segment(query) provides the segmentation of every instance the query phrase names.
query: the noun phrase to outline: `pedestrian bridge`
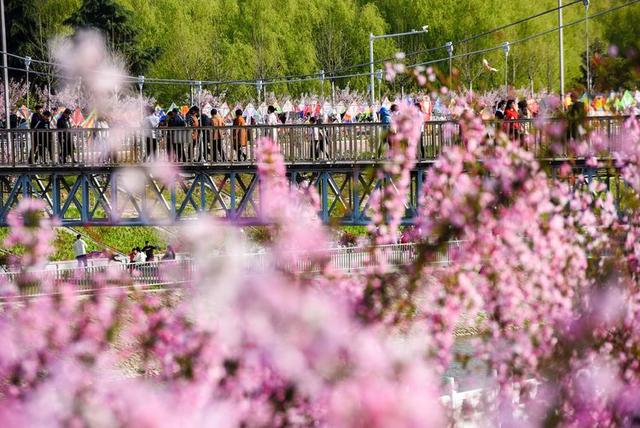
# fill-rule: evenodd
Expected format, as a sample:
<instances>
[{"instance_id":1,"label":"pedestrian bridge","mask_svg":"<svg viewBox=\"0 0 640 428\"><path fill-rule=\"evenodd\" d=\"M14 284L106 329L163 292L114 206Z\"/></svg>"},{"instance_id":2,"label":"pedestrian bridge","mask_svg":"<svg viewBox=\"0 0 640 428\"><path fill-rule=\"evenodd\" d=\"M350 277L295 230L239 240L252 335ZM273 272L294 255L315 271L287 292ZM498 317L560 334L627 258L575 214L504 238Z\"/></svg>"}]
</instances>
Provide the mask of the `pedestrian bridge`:
<instances>
[{"instance_id":1,"label":"pedestrian bridge","mask_svg":"<svg viewBox=\"0 0 640 428\"><path fill-rule=\"evenodd\" d=\"M369 197L372 191L384 184L375 174L376 166L385 161L387 126L379 123L190 128L125 129L0 130L0 225L6 225L6 214L21 198L30 197L45 200L48 214L55 217L65 226L92 225L162 225L191 220L205 212L239 224L259 224L260 192L256 169L256 141L262 137L275 138L281 148L291 184L307 183L316 187L321 200L320 218L327 223L368 224ZM553 164L570 157L568 132L557 132L568 125L560 119L487 122L487 129L491 138L499 129L518 130L525 147ZM406 207L406 222L410 222L417 210L425 172L446 147L460 143L461 131L457 121L432 121L425 124L417 151L416 166L412 174L410 197ZM613 143L621 131L624 117L592 117L581 123L585 128L600 134ZM177 167L180 173L167 183L166 172ZM550 142L546 129L554 129L557 137ZM598 171L584 169L585 175L594 176Z\"/></svg>"}]
</instances>

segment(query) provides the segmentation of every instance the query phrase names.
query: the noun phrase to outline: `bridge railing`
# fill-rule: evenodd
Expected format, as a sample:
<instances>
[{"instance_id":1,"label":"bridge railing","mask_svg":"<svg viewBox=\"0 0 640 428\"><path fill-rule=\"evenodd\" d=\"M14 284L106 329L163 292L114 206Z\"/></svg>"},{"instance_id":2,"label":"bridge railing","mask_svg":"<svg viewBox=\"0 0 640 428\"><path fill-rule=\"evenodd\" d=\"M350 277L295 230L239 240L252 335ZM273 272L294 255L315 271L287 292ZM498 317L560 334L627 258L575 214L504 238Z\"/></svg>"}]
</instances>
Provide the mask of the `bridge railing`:
<instances>
[{"instance_id":1,"label":"bridge railing","mask_svg":"<svg viewBox=\"0 0 640 428\"><path fill-rule=\"evenodd\" d=\"M277 140L287 163L311 163L369 161L385 159L389 125L378 123L356 123L352 124L339 124L188 128L182 127L164 127L153 129L89 129L41 130L19 129L0 131L0 166L77 165L109 165L138 164L154 159L182 164L202 164L251 165L256 162L256 143L262 136ZM568 122L560 119L501 121L486 121L487 132L491 137L501 130L522 141L539 156L545 156L549 146L548 131L556 135L555 140L566 153L567 140L578 136L578 125L601 133L612 141L619 132L625 117L590 117L581 122ZM440 155L444 147L459 143L462 138L460 125L455 121L431 121L424 124L417 152L418 160L433 160Z\"/></svg>"}]
</instances>

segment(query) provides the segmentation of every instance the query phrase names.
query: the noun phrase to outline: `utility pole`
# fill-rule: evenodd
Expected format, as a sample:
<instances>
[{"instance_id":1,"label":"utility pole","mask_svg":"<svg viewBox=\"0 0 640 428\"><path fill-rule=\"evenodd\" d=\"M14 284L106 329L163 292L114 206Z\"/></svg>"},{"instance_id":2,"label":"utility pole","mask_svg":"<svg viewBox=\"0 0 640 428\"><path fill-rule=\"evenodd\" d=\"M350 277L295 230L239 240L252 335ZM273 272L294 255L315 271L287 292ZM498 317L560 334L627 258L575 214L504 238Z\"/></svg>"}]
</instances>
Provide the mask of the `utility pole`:
<instances>
[{"instance_id":1,"label":"utility pole","mask_svg":"<svg viewBox=\"0 0 640 428\"><path fill-rule=\"evenodd\" d=\"M9 94L8 66L7 55L6 32L5 10L4 5L4 0L0 0L0 19L2 22L2 37L3 63L3 70L4 92L5 114L5 126L7 130L10 129L10 123L9 119L10 117ZM11 146L11 137L10 133L7 133L8 145Z\"/></svg>"},{"instance_id":2,"label":"utility pole","mask_svg":"<svg viewBox=\"0 0 640 428\"><path fill-rule=\"evenodd\" d=\"M378 100L381 107L382 102L381 101L381 91L383 71L382 69L378 69L376 73L377 74L378 86Z\"/></svg>"},{"instance_id":3,"label":"utility pole","mask_svg":"<svg viewBox=\"0 0 640 428\"><path fill-rule=\"evenodd\" d=\"M197 97L198 101L198 109L201 109L202 107L201 103L202 89L202 81L197 81L196 84L196 86L198 93Z\"/></svg>"},{"instance_id":4,"label":"utility pole","mask_svg":"<svg viewBox=\"0 0 640 428\"><path fill-rule=\"evenodd\" d=\"M369 45L370 67L370 104L373 105L374 103L374 65L374 54L373 45L375 38L374 33L370 33L369 38Z\"/></svg>"},{"instance_id":5,"label":"utility pole","mask_svg":"<svg viewBox=\"0 0 640 428\"><path fill-rule=\"evenodd\" d=\"M332 77L331 82L331 98L332 110L335 103L335 82Z\"/></svg>"},{"instance_id":6,"label":"utility pole","mask_svg":"<svg viewBox=\"0 0 640 428\"><path fill-rule=\"evenodd\" d=\"M564 105L564 97L565 95L564 90L565 86L564 65L564 51L563 28L563 9L562 0L558 0L558 17L559 39L559 55L560 89L560 94L562 102L562 105Z\"/></svg>"},{"instance_id":7,"label":"utility pole","mask_svg":"<svg viewBox=\"0 0 640 428\"><path fill-rule=\"evenodd\" d=\"M449 85L453 87L452 80L452 58L454 50L453 43L450 41L445 44L445 45L449 58Z\"/></svg>"},{"instance_id":8,"label":"utility pole","mask_svg":"<svg viewBox=\"0 0 640 428\"><path fill-rule=\"evenodd\" d=\"M590 54L589 31L589 17L588 12L590 4L590 0L582 0L585 7L585 22L586 44L586 69L587 77L586 75L587 85L587 93L589 97L591 94L591 84L590 61Z\"/></svg>"},{"instance_id":9,"label":"utility pole","mask_svg":"<svg viewBox=\"0 0 640 428\"><path fill-rule=\"evenodd\" d=\"M261 101L261 95L263 87L263 81L260 79L256 81L256 87L257 93L258 105L260 105Z\"/></svg>"},{"instance_id":10,"label":"utility pole","mask_svg":"<svg viewBox=\"0 0 640 428\"><path fill-rule=\"evenodd\" d=\"M144 114L143 90L143 88L145 80L145 76L141 75L139 75L137 79L138 82L140 101L141 116L140 123L142 124L144 120L145 115Z\"/></svg>"},{"instance_id":11,"label":"utility pole","mask_svg":"<svg viewBox=\"0 0 640 428\"><path fill-rule=\"evenodd\" d=\"M369 72L370 76L370 82L369 86L370 92L370 103L372 106L375 102L375 80L374 59L374 55L373 44L376 39L383 39L387 38L398 37L428 33L429 29L429 25L424 25L420 31L414 29L409 32L391 34L379 35L375 35L372 33L369 34L369 44L370 68Z\"/></svg>"},{"instance_id":12,"label":"utility pole","mask_svg":"<svg viewBox=\"0 0 640 428\"><path fill-rule=\"evenodd\" d=\"M510 50L510 44L509 42L505 42L502 47L505 55L505 74L504 72L505 80L505 96L508 96L508 58Z\"/></svg>"},{"instance_id":13,"label":"utility pole","mask_svg":"<svg viewBox=\"0 0 640 428\"><path fill-rule=\"evenodd\" d=\"M26 79L27 89L26 98L26 102L27 108L29 105L29 101L30 83L29 77L30 65L32 61L31 57L30 56L26 56L24 60L25 67L26 71Z\"/></svg>"}]
</instances>

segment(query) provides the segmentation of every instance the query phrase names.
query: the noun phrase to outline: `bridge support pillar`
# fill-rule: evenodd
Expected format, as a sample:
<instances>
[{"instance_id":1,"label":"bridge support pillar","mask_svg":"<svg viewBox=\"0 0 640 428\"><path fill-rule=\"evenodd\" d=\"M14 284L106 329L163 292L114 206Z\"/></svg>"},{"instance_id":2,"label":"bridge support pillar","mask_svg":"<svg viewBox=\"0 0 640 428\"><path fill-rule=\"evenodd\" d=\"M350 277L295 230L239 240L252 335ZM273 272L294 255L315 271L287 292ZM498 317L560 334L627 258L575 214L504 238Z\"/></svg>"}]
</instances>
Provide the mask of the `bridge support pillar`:
<instances>
[{"instance_id":1,"label":"bridge support pillar","mask_svg":"<svg viewBox=\"0 0 640 428\"><path fill-rule=\"evenodd\" d=\"M328 176L326 171L320 172L320 180L318 180L320 185L321 211L321 218L324 223L328 222L329 218L329 212L328 189Z\"/></svg>"},{"instance_id":2,"label":"bridge support pillar","mask_svg":"<svg viewBox=\"0 0 640 428\"><path fill-rule=\"evenodd\" d=\"M78 179L81 180L81 196L82 200L81 207L81 221L86 224L89 220L90 215L89 214L90 207L89 184L88 179L86 174L82 174Z\"/></svg>"}]
</instances>

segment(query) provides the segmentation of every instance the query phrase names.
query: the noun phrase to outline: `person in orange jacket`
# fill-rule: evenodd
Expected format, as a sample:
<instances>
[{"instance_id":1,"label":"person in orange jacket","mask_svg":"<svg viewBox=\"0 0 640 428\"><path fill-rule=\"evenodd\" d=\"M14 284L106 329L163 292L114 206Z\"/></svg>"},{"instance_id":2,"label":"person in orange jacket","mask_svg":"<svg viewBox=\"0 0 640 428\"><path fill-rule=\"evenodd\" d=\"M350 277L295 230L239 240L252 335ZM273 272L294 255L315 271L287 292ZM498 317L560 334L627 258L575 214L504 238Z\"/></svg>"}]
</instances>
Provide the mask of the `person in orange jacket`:
<instances>
[{"instance_id":1,"label":"person in orange jacket","mask_svg":"<svg viewBox=\"0 0 640 428\"><path fill-rule=\"evenodd\" d=\"M246 156L245 150L247 143L247 130L242 128L246 126L246 122L242 114L244 114L240 108L235 111L235 117L233 121L233 131L234 149L236 152L238 161L242 160L243 161L247 159L247 154Z\"/></svg>"}]
</instances>

